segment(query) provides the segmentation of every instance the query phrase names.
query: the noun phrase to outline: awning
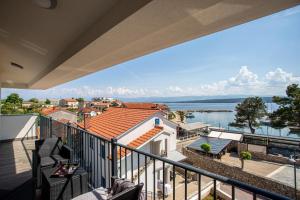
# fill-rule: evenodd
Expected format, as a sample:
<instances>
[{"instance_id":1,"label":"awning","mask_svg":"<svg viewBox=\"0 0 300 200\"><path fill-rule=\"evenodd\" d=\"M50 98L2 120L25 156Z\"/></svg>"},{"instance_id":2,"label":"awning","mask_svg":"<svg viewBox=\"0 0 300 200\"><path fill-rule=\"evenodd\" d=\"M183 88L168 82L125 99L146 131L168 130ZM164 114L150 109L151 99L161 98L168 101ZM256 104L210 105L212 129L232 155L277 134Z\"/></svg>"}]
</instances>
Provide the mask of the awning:
<instances>
[{"instance_id":1,"label":"awning","mask_svg":"<svg viewBox=\"0 0 300 200\"><path fill-rule=\"evenodd\" d=\"M208 134L208 137L210 137L224 139L228 139L236 141L241 141L242 139L243 134L242 136L242 134L234 133L224 132L212 131Z\"/></svg>"},{"instance_id":2,"label":"awning","mask_svg":"<svg viewBox=\"0 0 300 200\"><path fill-rule=\"evenodd\" d=\"M189 131L200 129L206 128L206 127L210 126L210 125L199 122L194 122L196 123L191 123L181 124L180 126L181 128L186 130Z\"/></svg>"}]
</instances>

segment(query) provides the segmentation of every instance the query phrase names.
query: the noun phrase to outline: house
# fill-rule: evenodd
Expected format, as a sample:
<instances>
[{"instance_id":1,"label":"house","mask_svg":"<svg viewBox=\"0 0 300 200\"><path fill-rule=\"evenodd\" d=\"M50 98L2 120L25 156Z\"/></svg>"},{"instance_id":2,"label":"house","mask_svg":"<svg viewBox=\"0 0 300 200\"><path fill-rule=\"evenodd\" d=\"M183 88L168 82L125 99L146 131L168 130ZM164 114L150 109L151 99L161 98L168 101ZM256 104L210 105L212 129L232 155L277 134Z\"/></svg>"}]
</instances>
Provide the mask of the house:
<instances>
[{"instance_id":1,"label":"house","mask_svg":"<svg viewBox=\"0 0 300 200\"><path fill-rule=\"evenodd\" d=\"M24 101L22 102L22 106L23 108L27 108L32 107L30 106L34 103L29 101Z\"/></svg>"},{"instance_id":2,"label":"house","mask_svg":"<svg viewBox=\"0 0 300 200\"><path fill-rule=\"evenodd\" d=\"M62 99L59 101L59 105L63 107L76 108L78 108L79 103L76 99L72 98L65 98L67 99Z\"/></svg>"},{"instance_id":3,"label":"house","mask_svg":"<svg viewBox=\"0 0 300 200\"><path fill-rule=\"evenodd\" d=\"M89 102L87 105L87 107L90 107L95 108L102 111L105 109L109 108L111 103L108 101L91 101L93 102Z\"/></svg>"},{"instance_id":4,"label":"house","mask_svg":"<svg viewBox=\"0 0 300 200\"><path fill-rule=\"evenodd\" d=\"M51 107L47 108L43 108L40 113L45 116L52 117L54 119L63 123L68 123L66 122L75 123L77 122L77 117L76 113L72 112L69 111L63 108L59 107Z\"/></svg>"},{"instance_id":5,"label":"house","mask_svg":"<svg viewBox=\"0 0 300 200\"><path fill-rule=\"evenodd\" d=\"M97 116L89 118L85 118L84 122L80 123L79 126L94 134L106 139L110 140L114 137L120 143L139 150L161 156L178 161L175 155L181 154L176 151L176 136L177 124L169 121L165 118L162 111L154 109L140 109L118 108L109 108L107 111ZM119 168L123 167L121 170L123 174L131 172L131 166L129 162L130 159L125 159L125 157L130 157L131 154L122 150L118 151L119 163ZM89 148L92 149L97 145L95 141L88 141L83 144L89 144ZM132 167L135 174L138 168L136 159L138 159L135 154L133 158L135 165ZM145 158L140 158L141 166L145 164ZM127 161L127 171L124 169L125 163Z\"/></svg>"},{"instance_id":6,"label":"house","mask_svg":"<svg viewBox=\"0 0 300 200\"><path fill-rule=\"evenodd\" d=\"M78 115L80 116L78 117L84 118L82 117L86 114L91 117L97 116L98 115L102 113L101 111L95 108L87 107L79 109Z\"/></svg>"}]
</instances>

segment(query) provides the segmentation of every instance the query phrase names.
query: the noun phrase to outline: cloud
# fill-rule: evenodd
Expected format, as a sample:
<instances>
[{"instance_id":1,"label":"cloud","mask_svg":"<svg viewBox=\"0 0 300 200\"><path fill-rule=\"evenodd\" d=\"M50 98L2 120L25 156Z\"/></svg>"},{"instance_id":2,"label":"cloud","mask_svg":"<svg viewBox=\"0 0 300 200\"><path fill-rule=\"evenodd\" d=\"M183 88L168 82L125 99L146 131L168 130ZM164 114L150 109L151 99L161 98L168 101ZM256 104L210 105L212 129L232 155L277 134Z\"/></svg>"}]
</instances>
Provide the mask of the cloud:
<instances>
[{"instance_id":1,"label":"cloud","mask_svg":"<svg viewBox=\"0 0 300 200\"><path fill-rule=\"evenodd\" d=\"M269 83L270 84L279 84L283 83L288 84L300 81L300 77L296 77L291 73L285 72L283 69L279 68L278 68L274 70L276 71L271 71L266 74L266 79Z\"/></svg>"},{"instance_id":2,"label":"cloud","mask_svg":"<svg viewBox=\"0 0 300 200\"><path fill-rule=\"evenodd\" d=\"M187 87L177 85L163 86L158 85L153 88L123 87L114 87L110 86L104 87L93 87L89 86L71 87L60 86L46 90L29 90L7 89L3 90L3 97L4 97L13 92L19 93L25 100L33 97L42 98L52 98L75 97L83 97L87 99L94 97L100 97L104 96L109 97L151 97L182 96L204 96L227 95L284 95L285 93L286 86L293 83L300 84L300 77L296 77L291 73L285 71L281 68L277 68L271 71L267 72L264 76L260 77L255 73L251 71L249 67L245 66L241 66L237 74L227 79L206 84L194 85Z\"/></svg>"}]
</instances>

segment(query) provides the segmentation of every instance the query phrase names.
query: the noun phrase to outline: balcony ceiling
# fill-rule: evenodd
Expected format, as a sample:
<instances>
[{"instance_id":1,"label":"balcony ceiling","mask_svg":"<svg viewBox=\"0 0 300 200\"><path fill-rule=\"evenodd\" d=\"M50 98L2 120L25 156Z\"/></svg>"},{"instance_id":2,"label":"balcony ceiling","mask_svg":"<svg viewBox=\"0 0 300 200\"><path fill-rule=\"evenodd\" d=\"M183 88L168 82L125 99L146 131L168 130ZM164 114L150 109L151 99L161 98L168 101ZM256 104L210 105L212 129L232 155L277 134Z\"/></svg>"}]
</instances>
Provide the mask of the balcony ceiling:
<instances>
[{"instance_id":1,"label":"balcony ceiling","mask_svg":"<svg viewBox=\"0 0 300 200\"><path fill-rule=\"evenodd\" d=\"M40 0L21 1L17 0L1 0L0 5L0 83L2 87L13 88L22 88L45 89L61 84L140 56L168 47L237 25L298 5L300 0L200 0L84 0L57 0L57 6L53 9L45 9L38 6L35 2ZM11 66L11 62L21 65L23 69Z\"/></svg>"}]
</instances>

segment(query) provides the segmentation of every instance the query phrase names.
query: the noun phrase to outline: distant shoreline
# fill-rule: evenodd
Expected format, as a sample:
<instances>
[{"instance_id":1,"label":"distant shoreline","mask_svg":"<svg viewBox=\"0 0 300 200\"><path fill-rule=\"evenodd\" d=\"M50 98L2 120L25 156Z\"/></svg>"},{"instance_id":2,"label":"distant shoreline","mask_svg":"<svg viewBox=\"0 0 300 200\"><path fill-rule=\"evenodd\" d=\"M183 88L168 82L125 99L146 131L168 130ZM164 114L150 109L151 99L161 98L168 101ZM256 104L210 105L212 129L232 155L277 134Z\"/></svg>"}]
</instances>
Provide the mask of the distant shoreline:
<instances>
[{"instance_id":1,"label":"distant shoreline","mask_svg":"<svg viewBox=\"0 0 300 200\"><path fill-rule=\"evenodd\" d=\"M228 99L212 99L200 100L196 100L180 101L170 101L160 102L163 103L240 103L246 98L232 98ZM272 97L262 97L263 101L266 103L272 103Z\"/></svg>"},{"instance_id":2,"label":"distant shoreline","mask_svg":"<svg viewBox=\"0 0 300 200\"><path fill-rule=\"evenodd\" d=\"M193 109L191 110L182 110L182 111L187 113L192 112L203 112L207 113L214 112L233 112L233 110L225 109Z\"/></svg>"}]
</instances>

